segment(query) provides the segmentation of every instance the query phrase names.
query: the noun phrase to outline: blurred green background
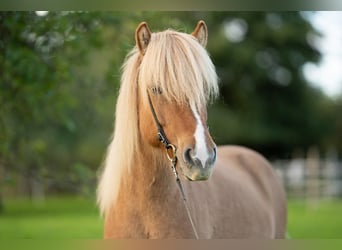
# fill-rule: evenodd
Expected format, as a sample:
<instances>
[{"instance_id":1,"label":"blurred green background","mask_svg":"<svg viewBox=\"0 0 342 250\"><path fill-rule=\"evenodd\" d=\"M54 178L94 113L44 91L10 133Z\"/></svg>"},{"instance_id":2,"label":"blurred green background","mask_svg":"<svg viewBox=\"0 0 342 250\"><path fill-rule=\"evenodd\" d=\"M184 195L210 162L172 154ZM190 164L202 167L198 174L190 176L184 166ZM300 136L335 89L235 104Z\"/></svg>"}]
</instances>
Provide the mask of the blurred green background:
<instances>
[{"instance_id":1,"label":"blurred green background","mask_svg":"<svg viewBox=\"0 0 342 250\"><path fill-rule=\"evenodd\" d=\"M288 161L296 157L307 159L312 151L316 152L313 157L321 164L321 159L332 158L335 165L334 183L341 183L341 166L339 158L342 152L342 93L337 93L332 98L308 82L303 73L303 67L308 63L319 63L322 55L315 43L321 36L308 20L309 13L289 12L64 12L0 12L0 238L102 238L102 222L95 203L96 178L113 130L115 103L119 85L121 64L129 50L135 45L134 36L135 29L141 21L147 21L152 31L163 30L170 27L183 32L191 32L199 19L206 20L209 32L208 50L219 74L221 95L209 109L209 129L217 144L238 144L250 147L260 152L273 162ZM303 184L300 192L287 188L289 200L289 238L338 238L342 237L341 194L340 188L328 197L320 188L313 199L307 195L309 188ZM275 164L286 186L291 182L286 171L288 164ZM317 171L318 187L326 186L331 180L324 180L324 171Z\"/></svg>"}]
</instances>

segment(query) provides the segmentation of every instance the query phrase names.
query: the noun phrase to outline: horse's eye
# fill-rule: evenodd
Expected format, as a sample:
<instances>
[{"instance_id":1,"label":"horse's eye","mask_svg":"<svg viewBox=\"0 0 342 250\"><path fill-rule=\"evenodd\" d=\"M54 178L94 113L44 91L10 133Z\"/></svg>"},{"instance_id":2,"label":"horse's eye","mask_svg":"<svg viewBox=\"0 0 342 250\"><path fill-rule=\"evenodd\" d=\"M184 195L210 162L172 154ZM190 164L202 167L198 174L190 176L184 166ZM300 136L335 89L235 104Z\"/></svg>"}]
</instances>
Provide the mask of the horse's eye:
<instances>
[{"instance_id":1,"label":"horse's eye","mask_svg":"<svg viewBox=\"0 0 342 250\"><path fill-rule=\"evenodd\" d=\"M151 90L154 95L157 95L162 94L162 91L160 87L156 87L154 86L150 88L152 89Z\"/></svg>"}]
</instances>

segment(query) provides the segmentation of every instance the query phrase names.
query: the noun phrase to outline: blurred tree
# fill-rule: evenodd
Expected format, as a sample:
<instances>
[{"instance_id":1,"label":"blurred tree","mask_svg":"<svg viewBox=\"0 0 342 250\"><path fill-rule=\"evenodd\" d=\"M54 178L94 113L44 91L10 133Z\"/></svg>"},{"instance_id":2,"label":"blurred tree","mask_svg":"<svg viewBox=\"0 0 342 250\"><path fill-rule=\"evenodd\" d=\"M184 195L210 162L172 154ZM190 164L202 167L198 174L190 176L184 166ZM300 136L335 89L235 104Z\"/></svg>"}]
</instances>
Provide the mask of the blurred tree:
<instances>
[{"instance_id":1,"label":"blurred tree","mask_svg":"<svg viewBox=\"0 0 342 250\"><path fill-rule=\"evenodd\" d=\"M331 128L332 128L332 133L322 142L325 144L326 148L335 150L340 153L340 157L342 153L342 111L341 113L342 107L342 92L339 97L335 100L332 102L326 102L322 111L322 113L328 114L328 118L330 118L328 121Z\"/></svg>"},{"instance_id":2,"label":"blurred tree","mask_svg":"<svg viewBox=\"0 0 342 250\"><path fill-rule=\"evenodd\" d=\"M210 36L209 49L221 80L221 101L213 107L214 114L211 118L211 128L219 135L217 139L219 143L236 143L252 147L271 157L289 157L295 148L305 149L314 144L318 144L330 133L328 120L325 113L320 112L322 102L329 100L318 90L308 84L302 73L302 67L307 62L318 62L321 53L313 45L313 38L319 35L305 18L299 12L259 13L217 13L210 19L214 25L210 29L214 34ZM225 130L221 130L223 126L227 126ZM218 131L227 131L222 134Z\"/></svg>"},{"instance_id":3,"label":"blurred tree","mask_svg":"<svg viewBox=\"0 0 342 250\"><path fill-rule=\"evenodd\" d=\"M97 49L101 48L104 34L100 32L102 25L99 19L99 13L87 13L51 12L41 17L34 12L1 12L0 17L0 34L1 39L0 48L1 52L0 69L1 80L0 85L0 140L0 157L3 167L14 169L27 176L31 183L42 183L43 177L55 178L65 173L71 163L67 161L79 161L66 149L73 149L81 135L79 125L92 119L86 111L88 106L93 105L89 100L104 89L97 86L90 86L88 80L80 78L78 68L87 62L88 48ZM109 23L116 23L115 16L105 19ZM34 186L30 185L31 193L35 190ZM80 118L79 123L75 122L75 117ZM86 85L88 92L82 91ZM80 91L82 95L75 97Z\"/></svg>"}]
</instances>

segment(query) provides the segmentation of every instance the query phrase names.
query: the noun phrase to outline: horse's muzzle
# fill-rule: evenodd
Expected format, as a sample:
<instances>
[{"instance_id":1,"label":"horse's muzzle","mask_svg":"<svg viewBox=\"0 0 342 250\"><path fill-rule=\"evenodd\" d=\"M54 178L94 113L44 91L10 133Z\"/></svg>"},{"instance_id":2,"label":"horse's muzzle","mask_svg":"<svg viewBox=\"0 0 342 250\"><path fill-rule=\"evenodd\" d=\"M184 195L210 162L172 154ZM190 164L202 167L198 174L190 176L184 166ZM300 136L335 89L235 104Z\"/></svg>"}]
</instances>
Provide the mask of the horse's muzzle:
<instances>
[{"instance_id":1,"label":"horse's muzzle","mask_svg":"<svg viewBox=\"0 0 342 250\"><path fill-rule=\"evenodd\" d=\"M184 158L183 156L184 162L186 164L181 164L180 168L181 168L182 173L188 180L195 181L208 180L211 175L216 159L216 148L214 147L207 155L204 159L200 160L192 151L194 151L190 148L187 148L184 152Z\"/></svg>"}]
</instances>

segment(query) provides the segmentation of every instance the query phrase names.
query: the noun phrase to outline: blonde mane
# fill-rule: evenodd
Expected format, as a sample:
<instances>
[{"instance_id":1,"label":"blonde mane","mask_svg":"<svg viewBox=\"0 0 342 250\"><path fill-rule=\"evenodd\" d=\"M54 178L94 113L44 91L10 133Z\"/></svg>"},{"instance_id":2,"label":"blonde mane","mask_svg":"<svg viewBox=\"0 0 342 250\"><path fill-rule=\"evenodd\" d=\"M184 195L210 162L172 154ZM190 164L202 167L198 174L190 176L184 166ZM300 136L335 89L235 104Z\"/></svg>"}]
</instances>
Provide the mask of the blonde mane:
<instances>
[{"instance_id":1,"label":"blonde mane","mask_svg":"<svg viewBox=\"0 0 342 250\"><path fill-rule=\"evenodd\" d=\"M141 59L139 52L135 47L128 55L122 69L121 85L116 106L115 128L112 141L109 145L97 193L97 199L102 214L105 214L108 210L115 202L117 198L120 186L121 178L125 171L130 170L137 150L137 146L139 142L138 115L138 102L137 104L138 87L143 95L143 99L147 100L146 95L147 89L153 87L157 87L161 89L164 96L169 100L173 100L180 104L184 104L188 103L199 108L208 103L212 98L217 96L218 92L217 77L215 69L206 51L198 42L195 37L191 35L170 30L167 30L162 32L152 33L151 39L145 54Z\"/></svg>"}]
</instances>

